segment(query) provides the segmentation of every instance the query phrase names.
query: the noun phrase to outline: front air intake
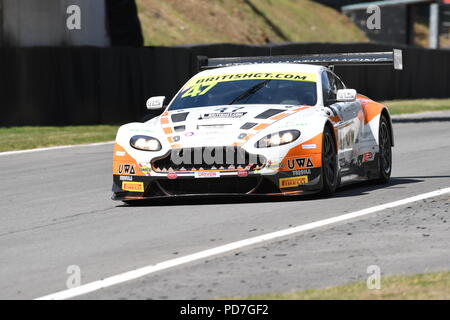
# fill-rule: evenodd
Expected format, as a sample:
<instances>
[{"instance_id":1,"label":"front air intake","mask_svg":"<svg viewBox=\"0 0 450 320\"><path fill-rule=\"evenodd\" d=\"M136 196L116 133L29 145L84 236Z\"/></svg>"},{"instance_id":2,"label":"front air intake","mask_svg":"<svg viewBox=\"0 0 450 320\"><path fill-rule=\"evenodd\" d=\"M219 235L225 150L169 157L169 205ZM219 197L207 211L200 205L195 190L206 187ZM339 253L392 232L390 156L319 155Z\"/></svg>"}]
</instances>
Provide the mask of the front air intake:
<instances>
[{"instance_id":1,"label":"front air intake","mask_svg":"<svg viewBox=\"0 0 450 320\"><path fill-rule=\"evenodd\" d=\"M184 172L210 170L229 171L246 169L250 171L261 169L265 165L266 159L262 156L249 153L240 147L203 147L199 148L193 148L175 149L163 157L152 162L152 167L155 172Z\"/></svg>"}]
</instances>

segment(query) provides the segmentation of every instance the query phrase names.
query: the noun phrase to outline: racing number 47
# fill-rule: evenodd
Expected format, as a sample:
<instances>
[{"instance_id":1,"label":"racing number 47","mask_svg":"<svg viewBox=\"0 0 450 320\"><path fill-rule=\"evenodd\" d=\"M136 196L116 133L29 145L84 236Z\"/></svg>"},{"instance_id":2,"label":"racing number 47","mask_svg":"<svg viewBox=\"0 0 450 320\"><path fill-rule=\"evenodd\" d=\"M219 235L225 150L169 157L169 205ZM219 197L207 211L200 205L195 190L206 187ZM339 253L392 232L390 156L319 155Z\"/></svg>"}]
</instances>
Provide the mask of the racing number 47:
<instances>
[{"instance_id":1,"label":"racing number 47","mask_svg":"<svg viewBox=\"0 0 450 320\"><path fill-rule=\"evenodd\" d=\"M195 97L199 95L203 95L205 94L214 87L217 83L218 82L212 82L209 84L197 84L193 86L182 95L182 98L189 97L187 96L194 97Z\"/></svg>"}]
</instances>

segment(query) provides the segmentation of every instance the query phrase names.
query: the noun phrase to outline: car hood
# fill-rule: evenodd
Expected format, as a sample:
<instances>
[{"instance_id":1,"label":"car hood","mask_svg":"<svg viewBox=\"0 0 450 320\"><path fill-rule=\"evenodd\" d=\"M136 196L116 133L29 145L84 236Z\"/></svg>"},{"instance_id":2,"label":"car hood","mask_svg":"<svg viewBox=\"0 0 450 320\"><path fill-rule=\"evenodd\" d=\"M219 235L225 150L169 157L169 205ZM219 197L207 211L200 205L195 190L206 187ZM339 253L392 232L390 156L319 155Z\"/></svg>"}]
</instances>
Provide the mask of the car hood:
<instances>
[{"instance_id":1,"label":"car hood","mask_svg":"<svg viewBox=\"0 0 450 320\"><path fill-rule=\"evenodd\" d=\"M182 110L169 111L160 116L155 124L161 126L162 131L167 137L170 143L185 147L210 146L220 146L238 144L242 144L246 142L260 131L282 118L292 114L294 109L299 108L294 106L274 105L227 105L223 106L218 106L194 108Z\"/></svg>"}]
</instances>

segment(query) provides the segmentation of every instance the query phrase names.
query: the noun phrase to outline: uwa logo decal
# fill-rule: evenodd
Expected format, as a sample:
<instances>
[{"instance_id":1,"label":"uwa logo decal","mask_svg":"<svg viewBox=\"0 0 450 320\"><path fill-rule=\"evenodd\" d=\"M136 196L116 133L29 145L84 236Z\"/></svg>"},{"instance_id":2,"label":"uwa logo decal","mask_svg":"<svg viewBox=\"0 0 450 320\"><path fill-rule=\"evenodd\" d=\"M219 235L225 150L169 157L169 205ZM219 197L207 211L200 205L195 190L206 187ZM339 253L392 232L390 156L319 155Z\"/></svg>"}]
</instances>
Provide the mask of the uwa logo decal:
<instances>
[{"instance_id":1,"label":"uwa logo decal","mask_svg":"<svg viewBox=\"0 0 450 320\"><path fill-rule=\"evenodd\" d=\"M135 175L135 170L134 165L126 164L120 164L119 167L119 174L126 174Z\"/></svg>"},{"instance_id":2,"label":"uwa logo decal","mask_svg":"<svg viewBox=\"0 0 450 320\"><path fill-rule=\"evenodd\" d=\"M314 167L314 166L310 158L296 158L292 159L288 159L287 161L287 165L290 170L296 169L309 168Z\"/></svg>"}]
</instances>

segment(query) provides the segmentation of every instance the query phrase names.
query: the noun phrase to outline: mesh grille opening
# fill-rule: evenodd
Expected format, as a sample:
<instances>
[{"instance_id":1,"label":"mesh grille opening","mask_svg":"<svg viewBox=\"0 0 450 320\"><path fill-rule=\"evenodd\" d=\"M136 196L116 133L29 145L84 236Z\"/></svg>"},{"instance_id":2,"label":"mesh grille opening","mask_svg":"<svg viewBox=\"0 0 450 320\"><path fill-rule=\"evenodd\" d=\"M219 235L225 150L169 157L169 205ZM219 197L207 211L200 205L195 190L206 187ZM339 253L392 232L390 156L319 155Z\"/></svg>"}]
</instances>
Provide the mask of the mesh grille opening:
<instances>
[{"instance_id":1,"label":"mesh grille opening","mask_svg":"<svg viewBox=\"0 0 450 320\"><path fill-rule=\"evenodd\" d=\"M213 147L207 148L204 147L200 148L196 148L176 149L165 156L152 162L153 170L157 172L182 171L222 170L238 170L247 168L253 171L261 168L265 165L266 159L260 155L250 154L240 147Z\"/></svg>"}]
</instances>

